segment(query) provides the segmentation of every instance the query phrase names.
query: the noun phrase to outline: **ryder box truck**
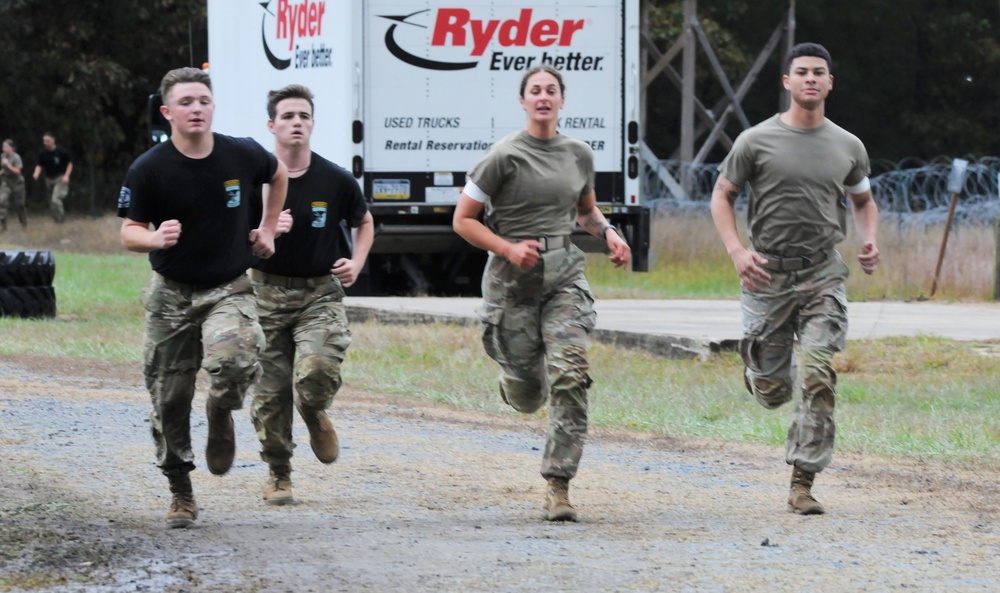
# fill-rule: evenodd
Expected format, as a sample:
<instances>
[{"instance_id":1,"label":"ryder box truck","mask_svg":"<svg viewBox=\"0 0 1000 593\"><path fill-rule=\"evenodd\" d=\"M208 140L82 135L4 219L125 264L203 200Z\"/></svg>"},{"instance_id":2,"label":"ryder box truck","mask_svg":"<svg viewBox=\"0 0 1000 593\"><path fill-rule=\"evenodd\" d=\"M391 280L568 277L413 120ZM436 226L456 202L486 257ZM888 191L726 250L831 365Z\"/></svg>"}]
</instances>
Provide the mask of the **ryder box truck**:
<instances>
[{"instance_id":1,"label":"ryder box truck","mask_svg":"<svg viewBox=\"0 0 1000 593\"><path fill-rule=\"evenodd\" d=\"M525 114L518 102L519 83L527 68L546 62L562 71L567 89L558 129L589 144L594 150L598 206L623 233L633 249L633 270L645 271L648 265L649 213L640 195L639 132L639 0L208 0L209 63L217 108L213 128L223 134L253 137L270 151L274 141L267 129L266 93L292 83L307 85L315 95L313 150L352 172L363 189L375 222L376 232L372 253L353 294L477 295L486 254L463 241L451 229L451 217L465 181L465 174L495 142L525 125ZM605 244L578 229L572 241L589 253L603 251Z\"/></svg>"}]
</instances>

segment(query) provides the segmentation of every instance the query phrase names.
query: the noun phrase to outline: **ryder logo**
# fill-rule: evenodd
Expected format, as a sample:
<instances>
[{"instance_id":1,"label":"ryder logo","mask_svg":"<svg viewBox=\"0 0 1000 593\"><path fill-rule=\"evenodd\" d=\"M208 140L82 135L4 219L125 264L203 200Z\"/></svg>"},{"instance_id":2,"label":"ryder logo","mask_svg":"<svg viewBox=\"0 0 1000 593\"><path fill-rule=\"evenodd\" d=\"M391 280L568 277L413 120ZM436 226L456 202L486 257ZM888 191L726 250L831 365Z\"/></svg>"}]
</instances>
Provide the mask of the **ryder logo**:
<instances>
[{"instance_id":1,"label":"ryder logo","mask_svg":"<svg viewBox=\"0 0 1000 593\"><path fill-rule=\"evenodd\" d=\"M495 43L502 47L525 48L535 48L555 46L567 47L573 44L575 34L584 29L585 19L566 19L534 18L534 10L530 8L520 9L516 18L504 19L476 19L470 10L463 8L439 8L429 26L420 21L426 21L430 9L399 16L378 15L382 18L395 21L386 32L385 44L390 53L401 61L421 68L437 70L459 70L475 68L479 61L448 62L432 60L416 54L426 54L432 48L458 48L468 51L469 57L481 57L491 44ZM412 47L410 51L405 50L397 39L398 28L401 24L429 30L428 47Z\"/></svg>"},{"instance_id":2,"label":"ryder logo","mask_svg":"<svg viewBox=\"0 0 1000 593\"><path fill-rule=\"evenodd\" d=\"M263 49L268 60L275 69L283 70L293 66L297 68L319 67L332 65L331 50L321 43L317 46L311 44L305 48L305 43L313 41L322 36L326 5L325 1L302 0L298 2L291 0L264 0L259 3L264 10L261 32Z\"/></svg>"}]
</instances>

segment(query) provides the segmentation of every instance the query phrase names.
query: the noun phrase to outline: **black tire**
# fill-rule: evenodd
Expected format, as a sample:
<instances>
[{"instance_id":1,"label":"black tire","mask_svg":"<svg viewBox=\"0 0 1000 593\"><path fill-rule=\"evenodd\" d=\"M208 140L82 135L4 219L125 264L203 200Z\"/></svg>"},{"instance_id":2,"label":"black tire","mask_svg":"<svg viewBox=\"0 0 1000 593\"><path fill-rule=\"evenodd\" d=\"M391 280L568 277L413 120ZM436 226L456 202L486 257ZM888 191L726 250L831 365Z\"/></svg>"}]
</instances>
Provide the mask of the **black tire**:
<instances>
[{"instance_id":1,"label":"black tire","mask_svg":"<svg viewBox=\"0 0 1000 593\"><path fill-rule=\"evenodd\" d=\"M51 286L55 275L55 262L51 251L24 251L6 250L0 252L0 288Z\"/></svg>"},{"instance_id":2,"label":"black tire","mask_svg":"<svg viewBox=\"0 0 1000 593\"><path fill-rule=\"evenodd\" d=\"M28 287L16 287L0 288L0 317L12 317L31 318L56 317L56 298L54 286L30 286Z\"/></svg>"}]
</instances>

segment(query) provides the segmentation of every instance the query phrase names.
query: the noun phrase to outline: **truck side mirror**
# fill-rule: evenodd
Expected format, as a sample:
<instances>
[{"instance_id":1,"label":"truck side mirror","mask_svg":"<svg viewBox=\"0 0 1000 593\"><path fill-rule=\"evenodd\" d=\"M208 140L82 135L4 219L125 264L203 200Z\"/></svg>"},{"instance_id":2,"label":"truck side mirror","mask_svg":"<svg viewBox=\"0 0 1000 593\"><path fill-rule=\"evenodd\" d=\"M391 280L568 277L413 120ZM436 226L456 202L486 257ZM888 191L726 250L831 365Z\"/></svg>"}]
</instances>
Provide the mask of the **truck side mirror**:
<instances>
[{"instance_id":1,"label":"truck side mirror","mask_svg":"<svg viewBox=\"0 0 1000 593\"><path fill-rule=\"evenodd\" d=\"M149 138L152 146L166 141L170 138L171 128L169 123L162 115L160 108L163 104L162 97L158 91L149 95L147 106L148 124Z\"/></svg>"}]
</instances>

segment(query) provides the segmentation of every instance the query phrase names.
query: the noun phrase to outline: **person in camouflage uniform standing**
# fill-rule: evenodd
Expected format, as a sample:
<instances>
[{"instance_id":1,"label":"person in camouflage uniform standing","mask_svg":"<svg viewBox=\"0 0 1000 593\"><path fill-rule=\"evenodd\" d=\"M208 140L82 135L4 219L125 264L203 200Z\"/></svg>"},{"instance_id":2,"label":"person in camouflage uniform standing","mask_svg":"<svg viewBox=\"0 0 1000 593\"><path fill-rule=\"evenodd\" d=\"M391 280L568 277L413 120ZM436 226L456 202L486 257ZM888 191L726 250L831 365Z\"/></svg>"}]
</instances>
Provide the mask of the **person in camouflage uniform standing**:
<instances>
[{"instance_id":1,"label":"person in camouflage uniform standing","mask_svg":"<svg viewBox=\"0 0 1000 593\"><path fill-rule=\"evenodd\" d=\"M632 258L629 246L595 206L593 150L587 144L558 133L557 124L565 89L561 73L547 65L528 69L521 81L520 102L527 115L527 127L497 142L469 173L453 217L453 229L471 244L490 252L482 283L483 301L478 313L484 327L483 342L487 354L501 365L499 388L502 399L520 413L533 413L549 400L549 427L540 473L548 482L546 493L546 519L554 521L576 520L577 514L568 497L568 484L577 473L587 430L587 390L591 383L587 358L589 336L595 326L594 298L584 274L585 256L569 239L577 222L590 234L605 238L614 265L625 268ZM485 209L485 224L478 219Z\"/></svg>"},{"instance_id":2,"label":"person in camouflage uniform standing","mask_svg":"<svg viewBox=\"0 0 1000 593\"><path fill-rule=\"evenodd\" d=\"M205 457L208 468L215 476L227 473L235 457L235 435L231 411L242 407L247 390L260 374L258 356L264 345L264 336L259 323L253 287L247 273L254 256L266 258L274 254L274 236L287 188L287 168L252 139L214 134L211 129L214 105L209 74L193 67L168 71L161 83L162 113L172 126L172 138L141 155L130 167L118 200L122 244L131 251L147 253L154 273L143 292L142 302L147 314L143 357L145 382L151 396L150 424L159 468L169 481L172 498L165 522L169 528L189 527L199 515L189 474L194 468L190 429L190 416L199 366L205 369L211 381L206 401L208 436ZM264 183L271 184L258 227L253 226L251 199Z\"/></svg>"},{"instance_id":3,"label":"person in camouflage uniform standing","mask_svg":"<svg viewBox=\"0 0 1000 593\"><path fill-rule=\"evenodd\" d=\"M22 228L27 226L25 184L22 173L23 163L21 158L15 151L15 146L13 140L7 138L3 143L0 155L0 230L7 230L7 223L8 209L11 205L16 212Z\"/></svg>"},{"instance_id":4,"label":"person in camouflage uniform standing","mask_svg":"<svg viewBox=\"0 0 1000 593\"><path fill-rule=\"evenodd\" d=\"M796 412L786 438L786 462L793 467L788 509L799 514L823 514L825 509L812 495L813 478L832 461L835 431L834 416L836 377L832 357L844 348L848 324L845 284L849 270L834 247L846 237L846 193L850 198L862 246L858 260L864 272L871 275L880 263L876 241L878 210L869 185L869 158L861 140L825 118L825 101L833 86L830 55L821 45L806 43L795 46L788 54L783 82L792 99L789 109L740 134L722 165L710 204L715 225L739 275L742 289L743 338L738 346L745 364L744 385L766 409L775 409L799 395ZM750 186L749 220L750 248L744 247L737 233L734 203L746 183ZM797 383L796 337L799 343L798 360L802 362L801 385Z\"/></svg>"},{"instance_id":5,"label":"person in camouflage uniform standing","mask_svg":"<svg viewBox=\"0 0 1000 593\"><path fill-rule=\"evenodd\" d=\"M353 285L364 266L374 238L374 225L359 185L349 172L311 151L314 105L312 92L302 85L291 85L269 93L267 104L269 129L275 137L275 154L289 169L289 182L282 231L287 216L290 230L276 239L274 257L254 263L250 273L258 298L258 309L267 344L261 355L262 379L251 391L251 414L261 445L261 456L271 470L262 496L267 504L278 505L293 503L291 473L293 408L297 408L309 431L311 448L319 461L332 464L339 456L339 441L327 411L342 384L341 367L351 340L344 303L344 288ZM340 224L344 219L353 230L353 253Z\"/></svg>"}]
</instances>

